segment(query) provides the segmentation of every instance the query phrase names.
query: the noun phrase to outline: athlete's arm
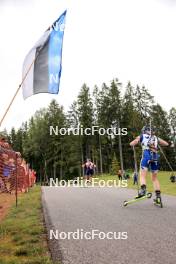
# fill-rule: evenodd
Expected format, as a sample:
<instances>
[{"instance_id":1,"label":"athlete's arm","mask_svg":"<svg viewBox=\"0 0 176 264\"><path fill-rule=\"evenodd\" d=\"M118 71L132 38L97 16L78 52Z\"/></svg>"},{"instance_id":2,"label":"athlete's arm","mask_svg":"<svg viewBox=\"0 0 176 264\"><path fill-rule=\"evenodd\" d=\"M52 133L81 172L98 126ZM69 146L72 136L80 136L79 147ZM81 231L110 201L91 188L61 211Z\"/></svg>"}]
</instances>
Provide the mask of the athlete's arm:
<instances>
[{"instance_id":1,"label":"athlete's arm","mask_svg":"<svg viewBox=\"0 0 176 264\"><path fill-rule=\"evenodd\" d=\"M158 138L158 143L162 146L169 146L169 143L164 140L160 138Z\"/></svg>"},{"instance_id":2,"label":"athlete's arm","mask_svg":"<svg viewBox=\"0 0 176 264\"><path fill-rule=\"evenodd\" d=\"M137 136L139 137L135 137L137 138L135 139L131 142L130 141L130 145L131 147L137 145L140 141L140 136Z\"/></svg>"}]
</instances>

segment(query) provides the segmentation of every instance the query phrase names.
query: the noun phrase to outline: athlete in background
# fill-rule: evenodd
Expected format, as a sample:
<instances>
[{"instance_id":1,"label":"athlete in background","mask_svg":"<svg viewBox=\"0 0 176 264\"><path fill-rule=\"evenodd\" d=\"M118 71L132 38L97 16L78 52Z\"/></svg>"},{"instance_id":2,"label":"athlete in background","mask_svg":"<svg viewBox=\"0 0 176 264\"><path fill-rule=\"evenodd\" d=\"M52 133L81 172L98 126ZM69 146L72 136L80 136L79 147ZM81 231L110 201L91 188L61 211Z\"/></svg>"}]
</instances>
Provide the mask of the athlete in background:
<instances>
[{"instance_id":1,"label":"athlete in background","mask_svg":"<svg viewBox=\"0 0 176 264\"><path fill-rule=\"evenodd\" d=\"M84 176L87 181L87 182L91 182L92 180L92 176L93 178L94 171L96 167L96 166L93 162L92 163L90 159L86 159L88 160L81 166L84 168L84 175L86 176Z\"/></svg>"}]
</instances>

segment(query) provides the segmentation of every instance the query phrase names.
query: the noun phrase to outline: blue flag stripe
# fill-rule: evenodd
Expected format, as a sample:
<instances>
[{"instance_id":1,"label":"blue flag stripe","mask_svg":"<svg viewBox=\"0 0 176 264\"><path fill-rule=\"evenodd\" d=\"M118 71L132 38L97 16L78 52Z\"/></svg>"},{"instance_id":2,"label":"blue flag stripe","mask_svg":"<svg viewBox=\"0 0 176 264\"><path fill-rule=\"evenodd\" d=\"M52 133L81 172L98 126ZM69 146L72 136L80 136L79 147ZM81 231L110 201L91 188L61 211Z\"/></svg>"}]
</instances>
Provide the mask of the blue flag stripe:
<instances>
[{"instance_id":1,"label":"blue flag stripe","mask_svg":"<svg viewBox=\"0 0 176 264\"><path fill-rule=\"evenodd\" d=\"M48 71L49 77L48 92L53 94L57 94L59 91L59 87L61 74L62 68L62 51L64 32L64 28L65 22L66 10L53 25L52 27L53 29L50 35L49 43L48 56Z\"/></svg>"}]
</instances>

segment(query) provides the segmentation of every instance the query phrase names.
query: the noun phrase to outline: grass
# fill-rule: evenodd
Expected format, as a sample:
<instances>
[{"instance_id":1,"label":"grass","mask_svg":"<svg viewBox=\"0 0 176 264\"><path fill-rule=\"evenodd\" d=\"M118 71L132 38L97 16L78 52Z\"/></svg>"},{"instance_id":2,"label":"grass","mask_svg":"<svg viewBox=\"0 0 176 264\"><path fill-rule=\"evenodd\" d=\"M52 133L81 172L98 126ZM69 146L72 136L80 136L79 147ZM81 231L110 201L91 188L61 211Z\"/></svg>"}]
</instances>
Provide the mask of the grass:
<instances>
[{"instance_id":1,"label":"grass","mask_svg":"<svg viewBox=\"0 0 176 264\"><path fill-rule=\"evenodd\" d=\"M160 182L161 188L162 193L172 195L176 195L176 183L171 183L170 180L171 173L169 172L160 171L158 174L158 178ZM102 179L106 181L109 180L117 180L117 176L106 174L105 174L98 176L100 180L101 179ZM149 173L148 172L147 179L147 187L148 191L153 191L152 181L151 181ZM132 174L130 174L130 179L128 181L128 188L131 188L136 189L137 187L138 186L134 185L133 184Z\"/></svg>"},{"instance_id":2,"label":"grass","mask_svg":"<svg viewBox=\"0 0 176 264\"><path fill-rule=\"evenodd\" d=\"M15 200L15 196L14 195L10 195L6 193L0 193L0 223L4 217L5 217L7 212L8 212L10 207L11 207Z\"/></svg>"},{"instance_id":3,"label":"grass","mask_svg":"<svg viewBox=\"0 0 176 264\"><path fill-rule=\"evenodd\" d=\"M6 217L0 225L0 264L49 264L53 263L51 260L47 245L46 238L46 234L43 222L41 206L41 189L37 186L30 190L29 193L20 196L17 208L13 205Z\"/></svg>"}]
</instances>

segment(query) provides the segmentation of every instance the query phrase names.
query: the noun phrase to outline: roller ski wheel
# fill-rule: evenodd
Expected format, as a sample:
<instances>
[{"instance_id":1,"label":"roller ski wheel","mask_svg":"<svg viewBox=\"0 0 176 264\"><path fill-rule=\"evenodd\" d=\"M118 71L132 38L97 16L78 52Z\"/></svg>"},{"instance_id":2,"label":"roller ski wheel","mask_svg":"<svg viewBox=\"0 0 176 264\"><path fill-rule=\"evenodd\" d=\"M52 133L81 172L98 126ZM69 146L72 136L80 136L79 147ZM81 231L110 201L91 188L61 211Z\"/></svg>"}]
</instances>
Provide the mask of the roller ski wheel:
<instances>
[{"instance_id":1,"label":"roller ski wheel","mask_svg":"<svg viewBox=\"0 0 176 264\"><path fill-rule=\"evenodd\" d=\"M148 192L146 195L149 200L152 196L152 193Z\"/></svg>"},{"instance_id":2,"label":"roller ski wheel","mask_svg":"<svg viewBox=\"0 0 176 264\"><path fill-rule=\"evenodd\" d=\"M123 204L124 208L125 207L128 205L128 201L124 201Z\"/></svg>"},{"instance_id":3,"label":"roller ski wheel","mask_svg":"<svg viewBox=\"0 0 176 264\"><path fill-rule=\"evenodd\" d=\"M159 206L157 207L163 208L163 205L161 197L157 197L153 200L154 204L154 205Z\"/></svg>"}]
</instances>

